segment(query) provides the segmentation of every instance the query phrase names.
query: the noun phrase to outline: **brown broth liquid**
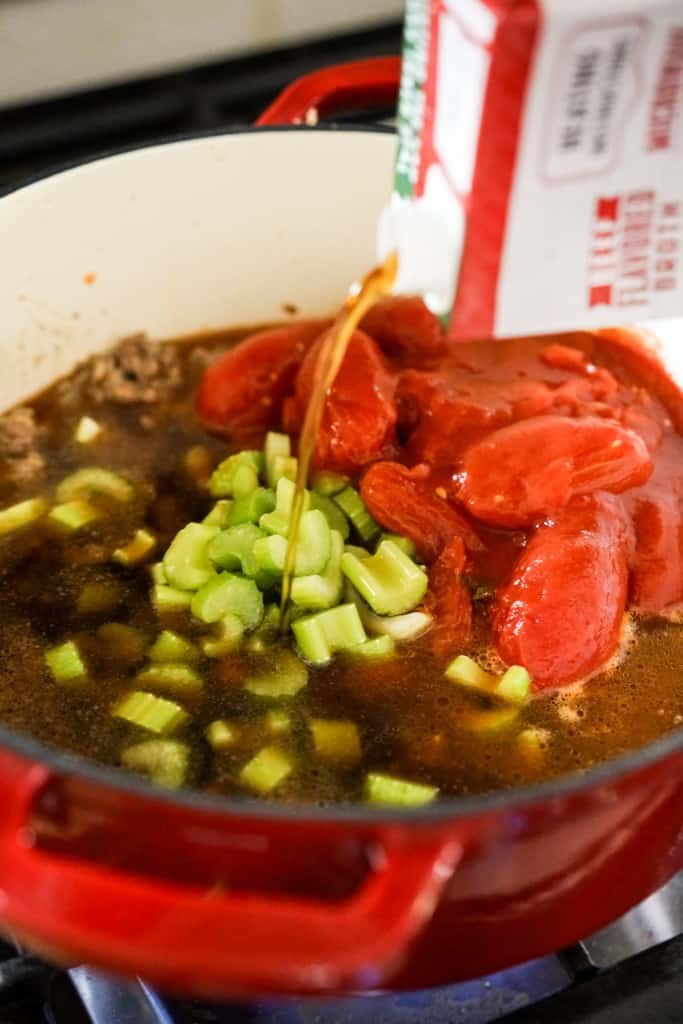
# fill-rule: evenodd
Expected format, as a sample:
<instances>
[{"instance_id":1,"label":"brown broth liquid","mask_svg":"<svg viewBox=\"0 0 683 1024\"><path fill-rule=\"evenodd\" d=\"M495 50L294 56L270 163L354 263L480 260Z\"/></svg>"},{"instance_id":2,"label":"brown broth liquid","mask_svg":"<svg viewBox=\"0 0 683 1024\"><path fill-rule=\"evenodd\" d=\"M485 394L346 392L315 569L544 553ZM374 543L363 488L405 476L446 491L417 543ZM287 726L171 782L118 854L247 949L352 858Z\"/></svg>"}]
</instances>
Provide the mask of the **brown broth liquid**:
<instances>
[{"instance_id":1,"label":"brown broth liquid","mask_svg":"<svg viewBox=\"0 0 683 1024\"><path fill-rule=\"evenodd\" d=\"M120 472L136 484L137 500L68 539L58 536L45 521L0 539L0 644L3 654L0 676L0 722L51 745L116 767L124 747L145 738L142 731L111 716L111 707L134 686L132 676L144 663L144 654L126 660L97 634L101 624L115 622L137 627L150 643L164 626L191 636L199 629L183 614L158 619L149 601L150 580L147 566L129 569L111 563L111 551L145 523L158 534L160 555L180 527L205 515L213 503L185 469L185 452L202 444L216 463L227 454L224 442L206 435L193 410L200 369L193 354L199 346L218 354L241 336L233 332L195 342L171 343L180 356L183 385L176 397L153 406L90 404L76 394L65 401L63 385L57 384L31 403L41 428L40 449L46 460L46 476L30 486L0 481L1 506L50 490L77 466L99 464ZM488 702L449 683L425 640L406 645L396 660L361 664L339 657L328 667L310 670L308 685L286 705L293 724L286 743L298 766L277 790L277 799L323 803L360 800L366 771L385 771L438 786L442 795L477 793L585 769L605 759L640 746L681 724L683 713L683 627L652 618L639 620L635 638L617 670L563 694L537 697L524 706L515 728L477 735L465 727L466 716ZM223 794L247 795L238 778L240 769L270 738L264 716L270 708L243 690L243 678L268 661L268 655L241 651L222 659L202 661L205 692L191 707L192 721L182 736L192 747L191 786ZM307 722L310 717L354 720L362 737L363 761L349 770L325 768L314 756ZM74 691L56 684L45 667L44 650L67 639L76 639L89 664L89 683ZM118 594L113 611L80 615L75 605L84 585L94 582L106 583ZM234 719L241 727L238 743L228 751L214 754L203 737L207 725L216 718ZM469 653L481 660L488 657L486 601L475 601L475 630ZM77 445L72 439L75 426L83 414L93 416L105 429L94 445ZM518 731L529 724L547 730L540 754L524 755L517 744Z\"/></svg>"}]
</instances>

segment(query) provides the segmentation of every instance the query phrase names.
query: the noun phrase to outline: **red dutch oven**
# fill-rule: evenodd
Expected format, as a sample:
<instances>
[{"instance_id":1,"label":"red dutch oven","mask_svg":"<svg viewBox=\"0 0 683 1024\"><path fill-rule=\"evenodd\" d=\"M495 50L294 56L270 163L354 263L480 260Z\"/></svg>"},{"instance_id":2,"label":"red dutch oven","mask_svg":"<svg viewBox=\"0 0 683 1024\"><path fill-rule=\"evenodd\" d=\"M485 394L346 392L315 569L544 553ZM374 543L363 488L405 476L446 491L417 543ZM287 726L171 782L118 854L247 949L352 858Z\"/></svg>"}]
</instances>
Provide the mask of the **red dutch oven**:
<instances>
[{"instance_id":1,"label":"red dutch oven","mask_svg":"<svg viewBox=\"0 0 683 1024\"><path fill-rule=\"evenodd\" d=\"M198 793L165 794L140 780L53 751L0 728L0 921L30 947L61 962L86 962L115 972L140 974L158 986L204 995L355 991L433 986L486 973L558 949L603 926L656 889L683 866L683 732L587 772L531 787L402 811L353 806L323 808L220 799ZM160 337L243 320L273 318L278 301L294 298L304 313L326 313L343 297L345 284L370 263L376 211L389 190L394 141L391 134L352 130L322 131L290 128L213 136L107 158L32 185L0 200L0 230L15 255L1 277L0 301L12 355L0 386L0 402L7 406L129 329L144 327ZM261 119L261 125L298 121L308 124L341 107L395 101L399 62L391 58L319 73L291 87Z\"/></svg>"}]
</instances>

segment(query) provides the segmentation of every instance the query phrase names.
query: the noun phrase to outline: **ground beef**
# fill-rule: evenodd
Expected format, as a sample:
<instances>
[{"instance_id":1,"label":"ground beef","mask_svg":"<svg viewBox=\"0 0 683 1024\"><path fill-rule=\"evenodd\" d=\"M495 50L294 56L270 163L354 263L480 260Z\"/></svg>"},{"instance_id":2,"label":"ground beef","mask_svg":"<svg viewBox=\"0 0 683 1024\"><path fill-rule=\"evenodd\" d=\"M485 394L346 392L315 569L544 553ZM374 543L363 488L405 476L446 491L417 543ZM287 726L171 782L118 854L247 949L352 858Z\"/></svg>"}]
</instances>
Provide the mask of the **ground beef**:
<instances>
[{"instance_id":1,"label":"ground beef","mask_svg":"<svg viewBox=\"0 0 683 1024\"><path fill-rule=\"evenodd\" d=\"M16 483L27 483L41 475L45 464L43 456L37 448L38 429L33 409L25 407L16 407L0 417L0 475Z\"/></svg>"},{"instance_id":2,"label":"ground beef","mask_svg":"<svg viewBox=\"0 0 683 1024\"><path fill-rule=\"evenodd\" d=\"M126 338L107 352L93 357L68 383L70 388L75 388L77 394L96 403L110 401L122 404L142 403L150 404L169 396L178 386L181 380L180 364L175 346L151 343L143 334Z\"/></svg>"}]
</instances>

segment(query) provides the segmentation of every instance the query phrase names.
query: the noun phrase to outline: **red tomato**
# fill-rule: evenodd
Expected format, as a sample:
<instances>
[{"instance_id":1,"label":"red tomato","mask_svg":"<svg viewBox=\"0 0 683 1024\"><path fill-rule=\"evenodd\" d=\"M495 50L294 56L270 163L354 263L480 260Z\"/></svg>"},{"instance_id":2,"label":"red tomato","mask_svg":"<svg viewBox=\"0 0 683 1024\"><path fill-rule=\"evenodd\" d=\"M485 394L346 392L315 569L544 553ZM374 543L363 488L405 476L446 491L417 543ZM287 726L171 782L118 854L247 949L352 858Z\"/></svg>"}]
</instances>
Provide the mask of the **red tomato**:
<instances>
[{"instance_id":1,"label":"red tomato","mask_svg":"<svg viewBox=\"0 0 683 1024\"><path fill-rule=\"evenodd\" d=\"M429 588L425 602L425 609L432 614L434 621L430 636L433 648L439 656L449 657L461 650L469 638L472 619L472 610L470 596L462 578L466 560L464 543L460 537L454 537L446 545L432 567L429 577Z\"/></svg>"},{"instance_id":2,"label":"red tomato","mask_svg":"<svg viewBox=\"0 0 683 1024\"><path fill-rule=\"evenodd\" d=\"M482 544L469 522L446 499L446 491L437 485L431 477L429 467L422 465L410 469L395 462L379 462L368 468L361 482L361 495L372 516L387 529L409 537L428 561L435 559L450 540L460 537L471 551L481 549Z\"/></svg>"},{"instance_id":3,"label":"red tomato","mask_svg":"<svg viewBox=\"0 0 683 1024\"><path fill-rule=\"evenodd\" d=\"M433 364L445 351L446 343L440 322L419 297L410 296L392 296L379 301L366 315L361 324L361 329L374 338L386 355L392 358L397 358L411 366L421 366Z\"/></svg>"},{"instance_id":4,"label":"red tomato","mask_svg":"<svg viewBox=\"0 0 683 1024\"><path fill-rule=\"evenodd\" d=\"M222 354L204 372L196 400L198 414L208 428L241 440L255 436L278 424L282 400L294 384L295 376L309 345L328 325L330 321L316 320L258 332L246 338L234 348Z\"/></svg>"},{"instance_id":5,"label":"red tomato","mask_svg":"<svg viewBox=\"0 0 683 1024\"><path fill-rule=\"evenodd\" d=\"M490 524L513 528L531 525L545 514L564 507L573 495L601 490L617 493L645 482L653 469L646 444L639 435L607 420L591 417L576 420L547 414L521 421L494 432L468 449L464 457L462 483L457 495L472 515Z\"/></svg>"},{"instance_id":6,"label":"red tomato","mask_svg":"<svg viewBox=\"0 0 683 1024\"><path fill-rule=\"evenodd\" d=\"M670 487L644 488L644 493L632 502L632 515L636 545L631 574L630 593L632 605L646 611L658 612L683 600L683 524L679 497Z\"/></svg>"},{"instance_id":7,"label":"red tomato","mask_svg":"<svg viewBox=\"0 0 683 1024\"><path fill-rule=\"evenodd\" d=\"M619 499L603 494L576 496L555 521L537 528L517 563L511 580L499 590L493 605L493 636L498 650L505 663L523 665L531 673L534 691L557 686L584 678L602 666L616 650L626 602L630 537L629 525Z\"/></svg>"},{"instance_id":8,"label":"red tomato","mask_svg":"<svg viewBox=\"0 0 683 1024\"><path fill-rule=\"evenodd\" d=\"M319 433L315 457L316 467L353 474L369 462L395 452L394 428L396 421L396 408L394 400L394 380L374 341L362 331L356 331L351 337L345 357L328 395ZM315 362L320 347L317 343L308 351L296 379L295 401L287 403L285 424L289 431L296 432L300 429L313 386Z\"/></svg>"}]
</instances>

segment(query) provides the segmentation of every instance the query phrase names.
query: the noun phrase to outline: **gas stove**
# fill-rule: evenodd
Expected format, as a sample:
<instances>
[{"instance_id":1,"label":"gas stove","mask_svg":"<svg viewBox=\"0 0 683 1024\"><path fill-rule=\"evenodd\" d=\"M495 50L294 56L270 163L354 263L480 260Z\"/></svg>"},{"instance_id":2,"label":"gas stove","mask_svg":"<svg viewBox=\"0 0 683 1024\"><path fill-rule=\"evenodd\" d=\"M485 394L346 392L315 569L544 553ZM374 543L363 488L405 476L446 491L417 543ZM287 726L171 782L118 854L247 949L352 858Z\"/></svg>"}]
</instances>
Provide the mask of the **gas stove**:
<instances>
[{"instance_id":1,"label":"gas stove","mask_svg":"<svg viewBox=\"0 0 683 1024\"><path fill-rule=\"evenodd\" d=\"M82 965L65 972L8 942L0 944L0 1024L349 1024L512 1024L556 1022L590 1024L680 1024L683 1019L683 873L618 921L570 948L484 978L434 990L359 998L269 1000L219 1005L169 997L152 989L142 980L121 981ZM364 32L309 41L302 45L194 67L169 74L128 80L124 84L0 110L0 191L61 164L75 162L109 150L156 141L187 132L208 131L251 122L290 80L315 68L350 60L396 53L400 46L400 24L393 22ZM374 122L388 112L369 111L360 121Z\"/></svg>"}]
</instances>

